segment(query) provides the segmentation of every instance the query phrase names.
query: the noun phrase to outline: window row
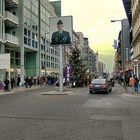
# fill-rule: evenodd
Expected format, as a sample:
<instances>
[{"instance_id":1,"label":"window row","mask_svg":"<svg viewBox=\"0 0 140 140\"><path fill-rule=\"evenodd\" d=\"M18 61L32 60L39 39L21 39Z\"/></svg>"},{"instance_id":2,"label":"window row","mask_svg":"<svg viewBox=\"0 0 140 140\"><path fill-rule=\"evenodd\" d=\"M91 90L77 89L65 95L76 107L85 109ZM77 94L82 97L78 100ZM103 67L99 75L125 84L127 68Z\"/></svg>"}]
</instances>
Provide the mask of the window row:
<instances>
[{"instance_id":1,"label":"window row","mask_svg":"<svg viewBox=\"0 0 140 140\"><path fill-rule=\"evenodd\" d=\"M60 67L59 64L55 63L51 63L47 61L46 66L46 67L51 68L59 68Z\"/></svg>"},{"instance_id":2,"label":"window row","mask_svg":"<svg viewBox=\"0 0 140 140\"><path fill-rule=\"evenodd\" d=\"M24 6L28 8L29 10L33 10L31 11L37 15L38 15L38 1L36 0L24 0Z\"/></svg>"},{"instance_id":3,"label":"window row","mask_svg":"<svg viewBox=\"0 0 140 140\"><path fill-rule=\"evenodd\" d=\"M15 57L16 59L20 59L20 52L13 50L6 49L6 53L10 53L11 58L12 57Z\"/></svg>"}]
</instances>

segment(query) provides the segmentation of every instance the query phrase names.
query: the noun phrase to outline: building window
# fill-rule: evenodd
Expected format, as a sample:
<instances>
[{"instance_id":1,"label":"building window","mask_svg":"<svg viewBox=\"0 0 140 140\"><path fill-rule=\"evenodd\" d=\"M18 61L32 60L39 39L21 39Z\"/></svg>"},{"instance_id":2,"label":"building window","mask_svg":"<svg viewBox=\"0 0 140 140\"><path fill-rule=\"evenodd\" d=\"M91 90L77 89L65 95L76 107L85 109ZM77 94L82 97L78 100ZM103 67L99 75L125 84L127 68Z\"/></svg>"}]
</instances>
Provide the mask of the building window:
<instances>
[{"instance_id":1,"label":"building window","mask_svg":"<svg viewBox=\"0 0 140 140\"><path fill-rule=\"evenodd\" d=\"M29 45L27 46L31 46L31 31L26 29L25 27L24 29L24 44Z\"/></svg>"},{"instance_id":2,"label":"building window","mask_svg":"<svg viewBox=\"0 0 140 140\"><path fill-rule=\"evenodd\" d=\"M27 37L24 37L24 44L28 45L27 44Z\"/></svg>"},{"instance_id":3,"label":"building window","mask_svg":"<svg viewBox=\"0 0 140 140\"><path fill-rule=\"evenodd\" d=\"M14 58L11 58L11 65L14 65Z\"/></svg>"},{"instance_id":4,"label":"building window","mask_svg":"<svg viewBox=\"0 0 140 140\"><path fill-rule=\"evenodd\" d=\"M15 63L18 67L20 64L20 59L16 59Z\"/></svg>"},{"instance_id":5,"label":"building window","mask_svg":"<svg viewBox=\"0 0 140 140\"><path fill-rule=\"evenodd\" d=\"M37 34L33 33L32 34L32 46L33 48L37 48L38 43L37 40Z\"/></svg>"}]
</instances>

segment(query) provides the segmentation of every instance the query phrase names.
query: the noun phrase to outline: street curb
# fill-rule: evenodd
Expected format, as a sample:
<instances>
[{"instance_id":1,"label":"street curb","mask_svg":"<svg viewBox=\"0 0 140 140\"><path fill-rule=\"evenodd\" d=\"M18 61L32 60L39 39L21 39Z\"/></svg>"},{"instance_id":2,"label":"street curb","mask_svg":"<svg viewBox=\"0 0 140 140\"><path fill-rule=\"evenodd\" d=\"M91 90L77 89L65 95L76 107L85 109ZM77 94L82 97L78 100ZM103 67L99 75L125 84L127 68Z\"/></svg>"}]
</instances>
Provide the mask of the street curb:
<instances>
[{"instance_id":1,"label":"street curb","mask_svg":"<svg viewBox=\"0 0 140 140\"><path fill-rule=\"evenodd\" d=\"M22 93L26 91L26 92L33 91L38 90L36 89L40 89L47 88L45 86L41 86L39 87L35 87L29 88L17 89L18 90L15 89L11 91L7 92L0 92L0 95L3 95L17 93Z\"/></svg>"}]
</instances>

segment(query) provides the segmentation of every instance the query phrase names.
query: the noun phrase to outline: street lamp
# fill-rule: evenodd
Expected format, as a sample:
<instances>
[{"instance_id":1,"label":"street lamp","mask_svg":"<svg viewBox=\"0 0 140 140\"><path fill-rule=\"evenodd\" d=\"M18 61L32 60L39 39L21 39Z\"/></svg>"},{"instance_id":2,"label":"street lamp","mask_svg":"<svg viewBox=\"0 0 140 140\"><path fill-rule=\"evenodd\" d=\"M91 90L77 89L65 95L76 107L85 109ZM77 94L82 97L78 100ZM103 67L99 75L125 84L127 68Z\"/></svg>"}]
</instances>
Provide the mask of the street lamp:
<instances>
[{"instance_id":1,"label":"street lamp","mask_svg":"<svg viewBox=\"0 0 140 140\"><path fill-rule=\"evenodd\" d=\"M111 20L111 22L121 22L123 20Z\"/></svg>"},{"instance_id":2,"label":"street lamp","mask_svg":"<svg viewBox=\"0 0 140 140\"><path fill-rule=\"evenodd\" d=\"M121 66L123 70L124 68L125 63L124 65L125 56L124 52L125 54L124 50L125 52L123 45L124 47L123 38L123 30L124 32L123 24L123 20L111 20L111 22L121 22L121 28L122 26L121 32L122 30L121 37L121 55L122 59L121 57L122 61L122 62ZM123 73L124 79L123 81L124 85L124 86L126 90L127 91L125 79L125 73Z\"/></svg>"},{"instance_id":3,"label":"street lamp","mask_svg":"<svg viewBox=\"0 0 140 140\"><path fill-rule=\"evenodd\" d=\"M123 34L124 30L123 25L123 20L111 20L112 24L114 22L120 22L121 24L121 29L122 27L121 32L122 30L121 37L121 50L122 64L121 65L122 69L124 69L125 63L124 64L125 58L125 51L123 45L124 47Z\"/></svg>"}]
</instances>

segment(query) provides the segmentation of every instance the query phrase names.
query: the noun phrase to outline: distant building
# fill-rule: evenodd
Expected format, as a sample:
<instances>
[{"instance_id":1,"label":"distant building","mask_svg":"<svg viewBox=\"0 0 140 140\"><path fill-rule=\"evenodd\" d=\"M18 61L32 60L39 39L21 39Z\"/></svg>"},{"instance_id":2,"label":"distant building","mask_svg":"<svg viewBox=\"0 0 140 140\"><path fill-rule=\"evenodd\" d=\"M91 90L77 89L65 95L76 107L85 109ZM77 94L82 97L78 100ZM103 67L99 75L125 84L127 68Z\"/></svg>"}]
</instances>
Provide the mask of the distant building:
<instances>
[{"instance_id":1,"label":"distant building","mask_svg":"<svg viewBox=\"0 0 140 140\"><path fill-rule=\"evenodd\" d=\"M133 54L132 61L134 68L134 74L136 74L139 79L140 77L140 1L138 0L132 0L131 3L132 3L131 7L132 13L132 32L133 36L132 45L132 50Z\"/></svg>"},{"instance_id":2,"label":"distant building","mask_svg":"<svg viewBox=\"0 0 140 140\"><path fill-rule=\"evenodd\" d=\"M118 38L118 42L116 52L117 53L116 56L115 60L116 58L115 65L117 66L116 69L117 67L116 71L121 70L125 70L129 68L129 64L131 63L131 57L130 53L131 49L130 44L130 33L129 35L130 28L129 23L127 19L123 19L121 22L122 28L120 32L119 33Z\"/></svg>"},{"instance_id":3,"label":"distant building","mask_svg":"<svg viewBox=\"0 0 140 140\"><path fill-rule=\"evenodd\" d=\"M83 33L79 32L75 33L78 35L79 39L79 46L78 44L80 51L81 49L81 54L83 62L83 66L84 64L90 74L95 75L95 74L97 71L97 64L96 66L97 60L97 54L90 48L88 38L84 37Z\"/></svg>"},{"instance_id":4,"label":"distant building","mask_svg":"<svg viewBox=\"0 0 140 140\"><path fill-rule=\"evenodd\" d=\"M98 76L103 76L104 70L104 65L100 60L98 63Z\"/></svg>"}]
</instances>

